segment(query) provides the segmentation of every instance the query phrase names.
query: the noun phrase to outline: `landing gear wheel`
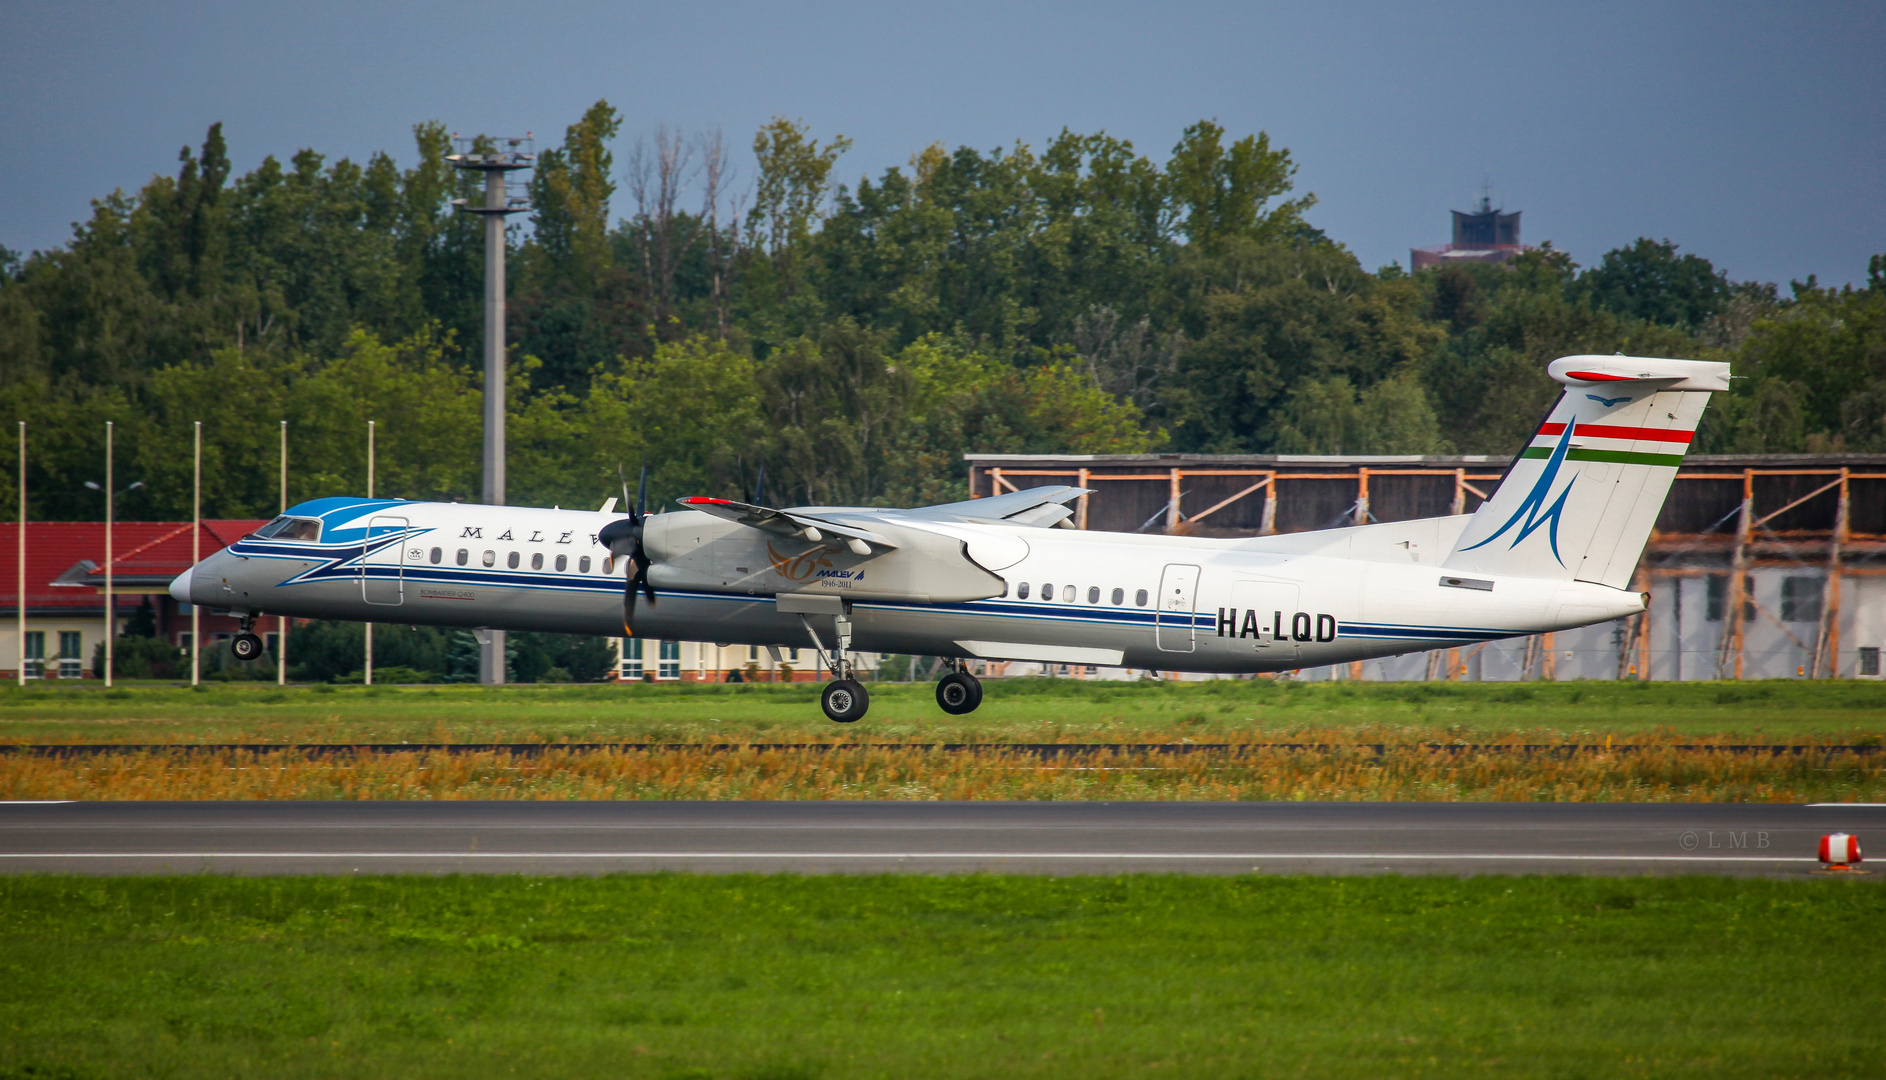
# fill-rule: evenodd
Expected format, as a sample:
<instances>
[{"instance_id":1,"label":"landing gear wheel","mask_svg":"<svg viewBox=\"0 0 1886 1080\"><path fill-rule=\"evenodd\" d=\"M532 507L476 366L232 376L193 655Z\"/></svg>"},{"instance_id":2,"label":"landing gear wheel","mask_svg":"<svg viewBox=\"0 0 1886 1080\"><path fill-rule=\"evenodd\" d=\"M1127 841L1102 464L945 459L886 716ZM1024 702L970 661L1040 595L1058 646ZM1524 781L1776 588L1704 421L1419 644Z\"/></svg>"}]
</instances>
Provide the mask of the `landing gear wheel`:
<instances>
[{"instance_id":1,"label":"landing gear wheel","mask_svg":"<svg viewBox=\"0 0 1886 1080\"><path fill-rule=\"evenodd\" d=\"M868 695L862 684L850 679L839 679L828 684L822 693L821 705L828 718L837 723L850 723L862 719L868 708Z\"/></svg>"},{"instance_id":2,"label":"landing gear wheel","mask_svg":"<svg viewBox=\"0 0 1886 1080\"><path fill-rule=\"evenodd\" d=\"M962 715L972 712L981 704L983 690L979 680L965 672L958 671L947 674L938 682L936 694L938 704L947 714Z\"/></svg>"},{"instance_id":3,"label":"landing gear wheel","mask_svg":"<svg viewBox=\"0 0 1886 1080\"><path fill-rule=\"evenodd\" d=\"M252 633L240 633L231 640L231 651L236 659L243 662L253 661L261 656L264 650L263 642L258 636Z\"/></svg>"}]
</instances>

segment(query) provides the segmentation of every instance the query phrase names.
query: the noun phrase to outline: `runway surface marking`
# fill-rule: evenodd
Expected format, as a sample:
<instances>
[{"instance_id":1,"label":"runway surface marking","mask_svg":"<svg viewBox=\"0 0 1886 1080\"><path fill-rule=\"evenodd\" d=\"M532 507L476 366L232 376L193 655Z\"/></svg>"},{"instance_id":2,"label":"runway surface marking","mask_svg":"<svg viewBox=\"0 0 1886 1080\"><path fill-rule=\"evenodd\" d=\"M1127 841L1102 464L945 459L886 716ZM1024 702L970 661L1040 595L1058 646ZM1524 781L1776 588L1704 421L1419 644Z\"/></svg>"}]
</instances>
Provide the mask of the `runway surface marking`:
<instances>
[{"instance_id":1,"label":"runway surface marking","mask_svg":"<svg viewBox=\"0 0 1886 1080\"><path fill-rule=\"evenodd\" d=\"M0 859L365 859L386 858L427 860L450 859L780 859L803 860L840 859L929 859L1228 860L1413 861L1557 861L1691 863L1815 863L1817 858L1774 856L1695 856L1563 854L1411 853L1364 854L1348 853L1237 853L1043 852L1020 850L1005 852L441 852L77 852L0 853Z\"/></svg>"}]
</instances>

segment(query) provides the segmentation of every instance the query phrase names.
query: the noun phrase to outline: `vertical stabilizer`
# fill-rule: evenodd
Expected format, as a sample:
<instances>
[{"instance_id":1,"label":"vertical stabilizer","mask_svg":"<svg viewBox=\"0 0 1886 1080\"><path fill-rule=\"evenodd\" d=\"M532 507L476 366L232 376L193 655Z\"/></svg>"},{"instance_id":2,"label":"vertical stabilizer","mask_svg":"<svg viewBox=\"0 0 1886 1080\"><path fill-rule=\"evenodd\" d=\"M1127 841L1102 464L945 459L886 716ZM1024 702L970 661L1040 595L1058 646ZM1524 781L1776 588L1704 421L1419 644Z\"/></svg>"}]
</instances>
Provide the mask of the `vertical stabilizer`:
<instances>
[{"instance_id":1,"label":"vertical stabilizer","mask_svg":"<svg viewBox=\"0 0 1886 1080\"><path fill-rule=\"evenodd\" d=\"M1626 589L1712 391L1728 390L1728 363L1617 356L1568 356L1552 362L1547 371L1567 388L1550 414L1488 501L1479 507L1444 566L1457 571L1586 581Z\"/></svg>"}]
</instances>

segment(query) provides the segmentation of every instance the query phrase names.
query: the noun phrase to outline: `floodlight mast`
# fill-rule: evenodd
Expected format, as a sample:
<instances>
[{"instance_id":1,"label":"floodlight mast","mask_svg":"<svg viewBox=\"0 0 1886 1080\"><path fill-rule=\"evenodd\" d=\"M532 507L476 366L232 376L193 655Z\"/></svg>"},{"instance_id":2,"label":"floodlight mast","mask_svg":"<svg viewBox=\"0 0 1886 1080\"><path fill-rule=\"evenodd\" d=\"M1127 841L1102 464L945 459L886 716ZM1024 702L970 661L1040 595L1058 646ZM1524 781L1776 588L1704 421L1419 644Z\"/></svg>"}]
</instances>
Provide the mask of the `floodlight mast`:
<instances>
[{"instance_id":1,"label":"floodlight mast","mask_svg":"<svg viewBox=\"0 0 1886 1080\"><path fill-rule=\"evenodd\" d=\"M527 197L512 193L507 178L509 173L535 166L534 142L528 133L523 138L454 137L458 152L446 158L456 168L484 173L485 199L483 205L474 205L464 198L452 200L458 210L483 216L486 259L484 307L484 402L483 501L490 505L505 505L505 390L506 386L505 311L506 216L529 210ZM491 629L480 643L480 683L496 685L505 682L505 632Z\"/></svg>"}]
</instances>

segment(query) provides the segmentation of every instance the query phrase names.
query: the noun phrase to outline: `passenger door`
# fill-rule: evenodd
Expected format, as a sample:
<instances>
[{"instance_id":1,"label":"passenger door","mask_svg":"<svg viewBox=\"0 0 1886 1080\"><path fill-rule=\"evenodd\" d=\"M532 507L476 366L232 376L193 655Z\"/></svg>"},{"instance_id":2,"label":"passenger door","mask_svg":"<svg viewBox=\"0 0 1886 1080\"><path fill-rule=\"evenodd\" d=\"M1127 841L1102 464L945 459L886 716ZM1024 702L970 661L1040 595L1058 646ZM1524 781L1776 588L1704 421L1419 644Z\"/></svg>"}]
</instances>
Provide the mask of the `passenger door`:
<instances>
[{"instance_id":1,"label":"passenger door","mask_svg":"<svg viewBox=\"0 0 1886 1080\"><path fill-rule=\"evenodd\" d=\"M1194 615L1200 572L1200 566L1188 564L1168 564L1163 571L1156 607L1156 645L1162 651L1188 653L1195 650Z\"/></svg>"},{"instance_id":2,"label":"passenger door","mask_svg":"<svg viewBox=\"0 0 1886 1080\"><path fill-rule=\"evenodd\" d=\"M403 604L403 572L404 552L410 532L409 520L405 517L375 516L369 519L367 531L368 552L360 563L360 577L363 602L383 606L397 606Z\"/></svg>"}]
</instances>

